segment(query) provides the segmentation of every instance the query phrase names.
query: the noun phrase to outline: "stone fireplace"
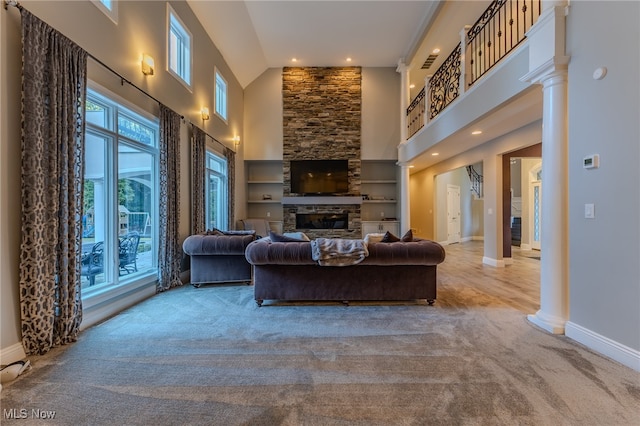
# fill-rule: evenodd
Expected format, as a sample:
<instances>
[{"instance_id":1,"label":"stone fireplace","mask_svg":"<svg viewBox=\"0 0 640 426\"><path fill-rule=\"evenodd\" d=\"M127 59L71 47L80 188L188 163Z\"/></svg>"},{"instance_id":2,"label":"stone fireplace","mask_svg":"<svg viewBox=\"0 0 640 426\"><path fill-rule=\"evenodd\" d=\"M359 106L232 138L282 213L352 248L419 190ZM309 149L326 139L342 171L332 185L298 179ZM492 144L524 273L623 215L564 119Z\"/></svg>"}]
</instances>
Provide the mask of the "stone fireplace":
<instances>
[{"instance_id":1,"label":"stone fireplace","mask_svg":"<svg viewBox=\"0 0 640 426\"><path fill-rule=\"evenodd\" d=\"M311 237L361 238L361 197L360 193L361 177L361 67L312 67L298 68L284 67L283 73L283 228L285 232L303 231ZM291 177L290 168L291 160L348 160L348 193L343 196L304 197L291 192Z\"/></svg>"}]
</instances>

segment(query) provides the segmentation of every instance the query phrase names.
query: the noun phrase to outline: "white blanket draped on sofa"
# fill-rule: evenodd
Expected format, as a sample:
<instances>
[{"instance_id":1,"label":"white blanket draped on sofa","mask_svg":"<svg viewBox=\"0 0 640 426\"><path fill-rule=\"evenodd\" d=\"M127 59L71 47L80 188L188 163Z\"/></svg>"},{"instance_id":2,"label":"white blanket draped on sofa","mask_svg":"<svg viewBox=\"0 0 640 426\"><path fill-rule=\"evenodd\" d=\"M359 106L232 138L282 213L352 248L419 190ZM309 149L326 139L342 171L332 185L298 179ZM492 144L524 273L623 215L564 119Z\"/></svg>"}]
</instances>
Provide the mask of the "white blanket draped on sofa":
<instances>
[{"instance_id":1,"label":"white blanket draped on sofa","mask_svg":"<svg viewBox=\"0 0 640 426\"><path fill-rule=\"evenodd\" d=\"M344 239L318 238L311 241L312 255L313 260L318 262L320 266L346 266L358 264L369 255L366 243L362 240L358 239Z\"/></svg>"}]
</instances>

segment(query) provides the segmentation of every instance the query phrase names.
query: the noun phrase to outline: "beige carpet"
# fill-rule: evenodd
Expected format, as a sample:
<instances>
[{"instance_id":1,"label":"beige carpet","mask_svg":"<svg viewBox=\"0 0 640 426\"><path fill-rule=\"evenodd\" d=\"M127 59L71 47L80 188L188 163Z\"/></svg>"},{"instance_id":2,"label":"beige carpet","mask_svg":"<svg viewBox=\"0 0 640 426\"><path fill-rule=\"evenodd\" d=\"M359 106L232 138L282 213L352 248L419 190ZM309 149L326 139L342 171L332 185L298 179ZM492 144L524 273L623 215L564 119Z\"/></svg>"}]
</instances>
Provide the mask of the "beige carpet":
<instances>
[{"instance_id":1,"label":"beige carpet","mask_svg":"<svg viewBox=\"0 0 640 426\"><path fill-rule=\"evenodd\" d=\"M561 336L549 335L527 322L524 314L470 288L459 289L443 284L434 307L424 303L364 304L279 304L259 308L254 304L251 286L207 286L197 289L187 286L161 294L100 325L83 332L78 342L40 357L30 357L34 368L2 389L3 424L118 425L594 425L640 425L640 374L594 353ZM38 413L56 412L53 420L36 420ZM9 419L23 413L25 419Z\"/></svg>"}]
</instances>

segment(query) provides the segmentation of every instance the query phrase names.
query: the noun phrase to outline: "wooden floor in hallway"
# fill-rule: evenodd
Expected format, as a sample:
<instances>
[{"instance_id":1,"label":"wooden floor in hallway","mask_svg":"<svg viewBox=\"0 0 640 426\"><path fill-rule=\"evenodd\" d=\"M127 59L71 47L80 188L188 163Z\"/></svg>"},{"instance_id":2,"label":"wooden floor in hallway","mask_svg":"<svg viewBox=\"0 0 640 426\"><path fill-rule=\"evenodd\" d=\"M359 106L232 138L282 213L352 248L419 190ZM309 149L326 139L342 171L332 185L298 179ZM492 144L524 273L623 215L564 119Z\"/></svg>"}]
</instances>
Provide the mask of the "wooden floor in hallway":
<instances>
[{"instance_id":1,"label":"wooden floor in hallway","mask_svg":"<svg viewBox=\"0 0 640 426\"><path fill-rule=\"evenodd\" d=\"M540 302L540 251L523 250L518 247L512 247L512 255L513 263L504 267L494 267L482 263L483 255L483 241L471 241L444 246L446 253L446 260L438 266L438 287L437 304L443 306L469 306L469 300L477 301L478 305L495 306L506 305L517 309L525 314L534 314L539 310Z\"/></svg>"}]
</instances>

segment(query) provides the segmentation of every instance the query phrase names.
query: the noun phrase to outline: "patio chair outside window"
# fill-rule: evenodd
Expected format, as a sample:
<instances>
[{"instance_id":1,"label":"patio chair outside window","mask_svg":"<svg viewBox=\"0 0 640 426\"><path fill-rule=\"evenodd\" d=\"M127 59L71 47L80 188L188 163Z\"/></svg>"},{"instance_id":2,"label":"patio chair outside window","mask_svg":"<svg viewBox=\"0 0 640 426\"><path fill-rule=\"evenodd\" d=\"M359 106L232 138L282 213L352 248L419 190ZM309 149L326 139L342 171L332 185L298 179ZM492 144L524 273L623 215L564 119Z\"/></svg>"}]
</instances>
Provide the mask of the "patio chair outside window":
<instances>
[{"instance_id":1,"label":"patio chair outside window","mask_svg":"<svg viewBox=\"0 0 640 426\"><path fill-rule=\"evenodd\" d=\"M119 272L121 276L123 272L130 273L137 272L137 260L138 248L140 240L140 233L133 231L119 238Z\"/></svg>"},{"instance_id":2,"label":"patio chair outside window","mask_svg":"<svg viewBox=\"0 0 640 426\"><path fill-rule=\"evenodd\" d=\"M89 281L89 286L93 286L95 283L95 276L104 272L104 245L102 241L94 244L90 252L83 255L81 273L82 276L88 277Z\"/></svg>"}]
</instances>

